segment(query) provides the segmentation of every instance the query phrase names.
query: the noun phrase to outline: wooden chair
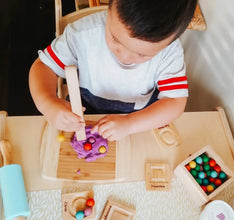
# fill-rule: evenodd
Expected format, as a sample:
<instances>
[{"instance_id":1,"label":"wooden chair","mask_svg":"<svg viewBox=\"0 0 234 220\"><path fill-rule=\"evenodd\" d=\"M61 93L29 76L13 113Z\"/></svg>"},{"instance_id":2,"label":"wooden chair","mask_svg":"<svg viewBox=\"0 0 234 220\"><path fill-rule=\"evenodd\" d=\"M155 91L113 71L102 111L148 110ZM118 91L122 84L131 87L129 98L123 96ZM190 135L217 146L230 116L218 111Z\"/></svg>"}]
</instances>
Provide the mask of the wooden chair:
<instances>
[{"instance_id":1,"label":"wooden chair","mask_svg":"<svg viewBox=\"0 0 234 220\"><path fill-rule=\"evenodd\" d=\"M55 0L55 13L56 33L56 37L62 34L66 26L70 23L83 17L93 13L105 10L107 10L108 5L101 6L97 6L100 5L99 0L89 0L89 7L81 9L80 10L79 0L75 0L75 11L68 14L64 16L62 14L62 1L60 0ZM68 93L66 84L64 83L64 79L60 77L58 79L58 97L62 98L66 97ZM92 7L95 6L97 7Z\"/></svg>"}]
</instances>

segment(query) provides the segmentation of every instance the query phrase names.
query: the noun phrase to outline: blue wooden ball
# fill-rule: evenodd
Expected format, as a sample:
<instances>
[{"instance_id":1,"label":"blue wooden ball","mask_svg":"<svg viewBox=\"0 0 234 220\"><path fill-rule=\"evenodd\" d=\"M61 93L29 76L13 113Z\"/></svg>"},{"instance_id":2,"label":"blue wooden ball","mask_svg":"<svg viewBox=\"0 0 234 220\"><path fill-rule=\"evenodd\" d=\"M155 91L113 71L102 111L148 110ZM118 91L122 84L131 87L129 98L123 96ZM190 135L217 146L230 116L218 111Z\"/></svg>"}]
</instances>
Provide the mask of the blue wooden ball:
<instances>
[{"instance_id":1,"label":"blue wooden ball","mask_svg":"<svg viewBox=\"0 0 234 220\"><path fill-rule=\"evenodd\" d=\"M76 219L78 220L82 220L84 217L84 212L82 211L78 211L75 216Z\"/></svg>"}]
</instances>

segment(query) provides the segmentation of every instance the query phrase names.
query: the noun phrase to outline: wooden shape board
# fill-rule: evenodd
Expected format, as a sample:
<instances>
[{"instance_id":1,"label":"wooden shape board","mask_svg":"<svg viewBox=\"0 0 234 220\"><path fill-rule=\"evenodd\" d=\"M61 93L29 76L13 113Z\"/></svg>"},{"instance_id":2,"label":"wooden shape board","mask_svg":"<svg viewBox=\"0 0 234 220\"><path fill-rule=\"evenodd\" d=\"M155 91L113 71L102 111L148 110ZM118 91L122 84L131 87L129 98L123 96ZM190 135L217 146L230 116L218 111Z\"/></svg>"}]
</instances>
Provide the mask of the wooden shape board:
<instances>
[{"instance_id":1,"label":"wooden shape board","mask_svg":"<svg viewBox=\"0 0 234 220\"><path fill-rule=\"evenodd\" d=\"M96 161L90 162L86 162L85 159L79 159L76 152L73 149L70 144L71 137L73 136L73 133L65 132L63 133L65 137L65 142L59 143L56 139L59 132L50 126L47 126L44 132L41 147L40 157L41 167L41 175L45 178L55 180L70 180L74 181L78 180L82 182L105 182L109 180L114 180L118 177L119 179L119 172L122 172L122 168L118 166L118 174L116 174L116 141L108 142L108 151L106 156L102 158L98 158ZM86 121L86 125L90 125L95 122ZM121 151L119 148L117 152Z\"/></svg>"},{"instance_id":2,"label":"wooden shape board","mask_svg":"<svg viewBox=\"0 0 234 220\"><path fill-rule=\"evenodd\" d=\"M168 191L170 190L171 176L171 172L168 164L160 163L156 163L146 162L145 165L145 180L146 190L155 190Z\"/></svg>"},{"instance_id":3,"label":"wooden shape board","mask_svg":"<svg viewBox=\"0 0 234 220\"><path fill-rule=\"evenodd\" d=\"M82 191L84 192L69 193L63 194L61 195L62 199L62 204L63 220L76 220L75 215L77 211L83 211L86 207L86 203L87 199L92 198L93 198L93 192L91 191ZM92 214L83 218L85 220L94 220L95 218L95 204L92 208Z\"/></svg>"},{"instance_id":4,"label":"wooden shape board","mask_svg":"<svg viewBox=\"0 0 234 220\"><path fill-rule=\"evenodd\" d=\"M156 139L158 143L162 148L166 148L168 149L179 146L182 141L180 136L178 133L178 132L173 124L174 123L169 123L169 124L159 128L153 129L153 131L156 137Z\"/></svg>"},{"instance_id":5,"label":"wooden shape board","mask_svg":"<svg viewBox=\"0 0 234 220\"><path fill-rule=\"evenodd\" d=\"M105 206L104 210L100 219L101 220L134 220L135 210L124 206L123 205L113 201L107 201L106 205Z\"/></svg>"}]
</instances>

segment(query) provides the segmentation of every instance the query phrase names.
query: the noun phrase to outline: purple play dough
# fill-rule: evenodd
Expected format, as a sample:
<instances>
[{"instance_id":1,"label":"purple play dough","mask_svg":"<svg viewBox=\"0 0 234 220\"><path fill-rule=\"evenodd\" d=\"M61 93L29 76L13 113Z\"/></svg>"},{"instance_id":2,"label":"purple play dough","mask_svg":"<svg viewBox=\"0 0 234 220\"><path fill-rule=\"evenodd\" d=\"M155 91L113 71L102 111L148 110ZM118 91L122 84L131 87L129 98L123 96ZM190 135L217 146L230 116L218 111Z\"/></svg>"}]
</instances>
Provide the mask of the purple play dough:
<instances>
[{"instance_id":1,"label":"purple play dough","mask_svg":"<svg viewBox=\"0 0 234 220\"><path fill-rule=\"evenodd\" d=\"M92 126L87 126L85 127L86 133L86 140L78 141L75 133L73 137L72 136L71 145L77 153L79 159L84 158L88 162L94 161L99 158L103 157L107 154L108 148L108 144L106 139L105 139L97 133L92 134L90 133ZM90 137L93 138L95 138L95 143L92 143L92 148L90 151L86 151L84 148L84 144L87 142ZM106 148L106 152L105 153L101 153L100 154L99 149L102 145L103 146Z\"/></svg>"}]
</instances>

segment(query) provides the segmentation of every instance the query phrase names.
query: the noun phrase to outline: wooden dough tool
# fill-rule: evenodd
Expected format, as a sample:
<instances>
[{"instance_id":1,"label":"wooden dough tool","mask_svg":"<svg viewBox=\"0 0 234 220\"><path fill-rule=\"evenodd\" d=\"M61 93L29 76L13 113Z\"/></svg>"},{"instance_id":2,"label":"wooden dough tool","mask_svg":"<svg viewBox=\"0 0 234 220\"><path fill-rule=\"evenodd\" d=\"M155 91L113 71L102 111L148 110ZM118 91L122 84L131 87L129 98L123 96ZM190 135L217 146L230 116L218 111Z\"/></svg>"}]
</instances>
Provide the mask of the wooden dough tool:
<instances>
[{"instance_id":1,"label":"wooden dough tool","mask_svg":"<svg viewBox=\"0 0 234 220\"><path fill-rule=\"evenodd\" d=\"M24 218L30 214L29 210L27 198L21 166L17 164L11 164L12 160L11 153L12 149L10 143L5 139L5 131L6 119L7 113L4 111L0 111L0 147L1 163L2 167L0 169L0 180L1 192L3 201L4 213L6 220L21 220L26 219Z\"/></svg>"},{"instance_id":2,"label":"wooden dough tool","mask_svg":"<svg viewBox=\"0 0 234 220\"><path fill-rule=\"evenodd\" d=\"M72 110L75 114L79 115L84 122L83 110L82 107L80 92L78 76L76 66L72 65L73 66L66 66L65 68L65 72L68 89ZM84 140L86 139L86 135L85 128L82 129L76 132L77 140Z\"/></svg>"}]
</instances>

